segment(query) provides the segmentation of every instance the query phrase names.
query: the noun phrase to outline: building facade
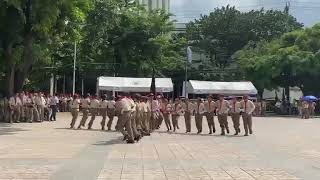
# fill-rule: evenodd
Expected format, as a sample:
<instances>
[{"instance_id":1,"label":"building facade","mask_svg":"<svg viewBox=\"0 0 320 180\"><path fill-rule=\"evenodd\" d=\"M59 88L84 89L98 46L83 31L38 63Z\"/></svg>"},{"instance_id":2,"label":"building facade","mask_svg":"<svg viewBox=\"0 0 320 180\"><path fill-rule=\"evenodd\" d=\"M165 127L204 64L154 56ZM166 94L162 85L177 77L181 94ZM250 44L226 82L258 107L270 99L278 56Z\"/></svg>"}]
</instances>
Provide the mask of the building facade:
<instances>
[{"instance_id":1,"label":"building facade","mask_svg":"<svg viewBox=\"0 0 320 180\"><path fill-rule=\"evenodd\" d=\"M150 10L158 9L162 9L168 12L170 11L170 0L137 0L139 4L141 4L145 6L146 6L147 9Z\"/></svg>"}]
</instances>

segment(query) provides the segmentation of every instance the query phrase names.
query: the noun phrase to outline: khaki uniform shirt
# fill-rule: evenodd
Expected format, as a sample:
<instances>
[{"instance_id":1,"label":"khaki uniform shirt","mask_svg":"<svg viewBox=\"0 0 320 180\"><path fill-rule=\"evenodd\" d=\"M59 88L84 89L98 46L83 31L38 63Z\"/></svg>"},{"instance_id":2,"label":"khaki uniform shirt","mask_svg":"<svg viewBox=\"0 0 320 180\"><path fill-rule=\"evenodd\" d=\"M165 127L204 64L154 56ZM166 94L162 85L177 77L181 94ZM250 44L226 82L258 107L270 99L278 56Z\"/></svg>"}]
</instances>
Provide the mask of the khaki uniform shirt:
<instances>
[{"instance_id":1,"label":"khaki uniform shirt","mask_svg":"<svg viewBox=\"0 0 320 180\"><path fill-rule=\"evenodd\" d=\"M248 114L253 114L251 113L255 110L255 106L254 104L251 100L247 100L246 103L243 99L240 103L240 105L242 109L242 111Z\"/></svg>"},{"instance_id":2,"label":"khaki uniform shirt","mask_svg":"<svg viewBox=\"0 0 320 180\"><path fill-rule=\"evenodd\" d=\"M230 109L231 113L240 113L241 111L241 107L240 102L230 102Z\"/></svg>"},{"instance_id":3,"label":"khaki uniform shirt","mask_svg":"<svg viewBox=\"0 0 320 180\"><path fill-rule=\"evenodd\" d=\"M82 108L89 108L90 106L90 99L88 98L84 98L86 99L81 99L80 101Z\"/></svg>"},{"instance_id":4,"label":"khaki uniform shirt","mask_svg":"<svg viewBox=\"0 0 320 180\"><path fill-rule=\"evenodd\" d=\"M204 103L197 103L196 108L196 112L197 114L201 114L201 115L205 113L206 112Z\"/></svg>"},{"instance_id":5,"label":"khaki uniform shirt","mask_svg":"<svg viewBox=\"0 0 320 180\"><path fill-rule=\"evenodd\" d=\"M223 100L223 101L218 100L216 103L217 110L217 114L227 114L229 110L229 108L230 106L228 101L227 100Z\"/></svg>"},{"instance_id":6,"label":"khaki uniform shirt","mask_svg":"<svg viewBox=\"0 0 320 180\"><path fill-rule=\"evenodd\" d=\"M99 100L95 99L91 101L90 108L94 109L98 109L100 107L100 103Z\"/></svg>"},{"instance_id":7,"label":"khaki uniform shirt","mask_svg":"<svg viewBox=\"0 0 320 180\"><path fill-rule=\"evenodd\" d=\"M73 109L79 109L80 101L79 99L76 99L70 102L70 108Z\"/></svg>"},{"instance_id":8,"label":"khaki uniform shirt","mask_svg":"<svg viewBox=\"0 0 320 180\"><path fill-rule=\"evenodd\" d=\"M204 103L205 107L205 111L211 113L212 111L213 113L216 107L216 105L214 101L211 101L209 104L209 101L207 101Z\"/></svg>"},{"instance_id":9,"label":"khaki uniform shirt","mask_svg":"<svg viewBox=\"0 0 320 180\"><path fill-rule=\"evenodd\" d=\"M108 105L108 101L106 100L104 100L100 102L100 108L103 109L107 109Z\"/></svg>"}]
</instances>

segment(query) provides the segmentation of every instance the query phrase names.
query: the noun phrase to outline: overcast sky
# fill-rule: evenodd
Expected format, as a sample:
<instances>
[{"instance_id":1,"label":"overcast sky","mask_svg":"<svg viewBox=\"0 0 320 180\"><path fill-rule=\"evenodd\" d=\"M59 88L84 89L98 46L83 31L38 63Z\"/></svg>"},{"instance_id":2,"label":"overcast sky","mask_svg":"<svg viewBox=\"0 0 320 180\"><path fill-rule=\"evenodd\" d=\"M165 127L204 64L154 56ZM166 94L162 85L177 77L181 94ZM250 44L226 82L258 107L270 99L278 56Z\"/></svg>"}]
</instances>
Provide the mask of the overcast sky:
<instances>
[{"instance_id":1,"label":"overcast sky","mask_svg":"<svg viewBox=\"0 0 320 180\"><path fill-rule=\"evenodd\" d=\"M259 9L263 7L266 9L284 9L285 5L288 0L171 0L171 4L170 11L175 15L175 19L182 23L188 22L194 19L199 17L200 14L207 14L212 11L217 7L225 6L229 4L233 6L242 11L248 11L252 9ZM303 23L306 26L311 26L318 22L320 23L320 0L291 0L291 8L290 13L296 17L298 21Z\"/></svg>"}]
</instances>

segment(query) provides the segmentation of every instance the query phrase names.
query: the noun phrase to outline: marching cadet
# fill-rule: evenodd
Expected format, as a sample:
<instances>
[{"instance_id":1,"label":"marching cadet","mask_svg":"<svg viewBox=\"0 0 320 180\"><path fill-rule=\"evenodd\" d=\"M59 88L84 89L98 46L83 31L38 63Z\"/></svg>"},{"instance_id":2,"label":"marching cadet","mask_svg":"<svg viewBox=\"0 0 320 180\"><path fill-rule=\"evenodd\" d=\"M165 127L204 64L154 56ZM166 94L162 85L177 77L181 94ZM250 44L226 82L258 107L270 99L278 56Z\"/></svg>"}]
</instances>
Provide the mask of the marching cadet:
<instances>
[{"instance_id":1,"label":"marching cadet","mask_svg":"<svg viewBox=\"0 0 320 180\"><path fill-rule=\"evenodd\" d=\"M121 127L120 127L122 119L122 113L121 115L122 105L122 99L125 98L120 95L118 95L117 98L115 105L115 113L117 117L118 118L117 123L115 127L116 130L119 131Z\"/></svg>"},{"instance_id":2,"label":"marching cadet","mask_svg":"<svg viewBox=\"0 0 320 180\"><path fill-rule=\"evenodd\" d=\"M183 109L181 105L180 99L178 98L176 98L175 103L173 108L172 117L173 132L177 131L175 130L178 129L178 120L181 115L183 115Z\"/></svg>"},{"instance_id":3,"label":"marching cadet","mask_svg":"<svg viewBox=\"0 0 320 180\"><path fill-rule=\"evenodd\" d=\"M105 130L105 126L107 113L107 109L108 105L107 97L108 96L104 95L103 94L102 99L100 103L100 113L102 117L101 125L101 129L104 130Z\"/></svg>"},{"instance_id":4,"label":"marching cadet","mask_svg":"<svg viewBox=\"0 0 320 180\"><path fill-rule=\"evenodd\" d=\"M110 100L107 103L107 113L109 120L107 124L108 130L109 131L111 130L112 124L115 114L115 105L116 103L114 99L114 96L112 96Z\"/></svg>"},{"instance_id":5,"label":"marching cadet","mask_svg":"<svg viewBox=\"0 0 320 180\"><path fill-rule=\"evenodd\" d=\"M141 100L141 96L140 94L136 94L134 100L135 105L136 109L136 113L135 118L136 122L134 123L136 123L136 127L139 133L140 132L143 136L144 134L144 133L142 129L142 111Z\"/></svg>"},{"instance_id":6,"label":"marching cadet","mask_svg":"<svg viewBox=\"0 0 320 180\"><path fill-rule=\"evenodd\" d=\"M5 104L3 96L0 94L0 122L5 122L5 112L4 107L5 109Z\"/></svg>"},{"instance_id":7,"label":"marching cadet","mask_svg":"<svg viewBox=\"0 0 320 180\"><path fill-rule=\"evenodd\" d=\"M138 142L141 138L141 136L137 129L136 118L137 111L135 102L134 101L130 96L127 96L126 98L129 103L131 107L131 113L130 117L132 129L134 140L136 140Z\"/></svg>"},{"instance_id":8,"label":"marching cadet","mask_svg":"<svg viewBox=\"0 0 320 180\"><path fill-rule=\"evenodd\" d=\"M209 129L209 134L215 133L216 132L214 120L214 116L215 106L216 106L214 100L213 102L213 98L210 94L208 97L208 101L206 101L204 105L205 105L205 112L206 110L205 114L207 121Z\"/></svg>"},{"instance_id":9,"label":"marching cadet","mask_svg":"<svg viewBox=\"0 0 320 180\"><path fill-rule=\"evenodd\" d=\"M120 105L121 109L120 113L121 115L121 120L119 126L119 130L123 135L124 136L123 140L127 140L127 143L133 144L134 142L134 136L131 123L131 117L130 117L132 112L131 111L133 106L134 106L131 101L128 100L128 98L124 97L120 100L121 107ZM124 129L125 127L126 131Z\"/></svg>"},{"instance_id":10,"label":"marching cadet","mask_svg":"<svg viewBox=\"0 0 320 180\"><path fill-rule=\"evenodd\" d=\"M21 112L22 102L19 96L19 93L16 93L15 98L15 102L13 116L13 120L17 123L21 122L20 121L21 116Z\"/></svg>"},{"instance_id":11,"label":"marching cadet","mask_svg":"<svg viewBox=\"0 0 320 180\"><path fill-rule=\"evenodd\" d=\"M156 129L157 127L158 122L160 119L160 113L159 115L160 108L160 104L157 98L152 94L150 95L151 99L151 111L152 115L151 113L150 126L151 126L150 130L152 131Z\"/></svg>"},{"instance_id":12,"label":"marching cadet","mask_svg":"<svg viewBox=\"0 0 320 180\"><path fill-rule=\"evenodd\" d=\"M88 125L88 130L92 129L92 126L94 122L96 116L97 116L100 104L100 103L96 96L93 96L93 98L90 104L91 119Z\"/></svg>"},{"instance_id":13,"label":"marching cadet","mask_svg":"<svg viewBox=\"0 0 320 180\"><path fill-rule=\"evenodd\" d=\"M233 135L238 135L240 132L240 110L241 112L240 107L240 102L238 102L236 97L234 97L233 96L232 101L230 105L230 111L232 112L230 112L234 127L235 131L235 134Z\"/></svg>"},{"instance_id":14,"label":"marching cadet","mask_svg":"<svg viewBox=\"0 0 320 180\"><path fill-rule=\"evenodd\" d=\"M203 118L205 111L205 107L202 99L200 98L198 98L196 110L195 119L196 127L198 131L197 134L203 133L202 132L202 124Z\"/></svg>"},{"instance_id":15,"label":"marching cadet","mask_svg":"<svg viewBox=\"0 0 320 180\"><path fill-rule=\"evenodd\" d=\"M150 117L149 115L150 111L148 103L148 97L144 96L143 98L142 96L141 108L142 106L142 128L144 132L146 132L145 136L150 136L150 128L149 119L150 121L149 117Z\"/></svg>"},{"instance_id":16,"label":"marching cadet","mask_svg":"<svg viewBox=\"0 0 320 180\"><path fill-rule=\"evenodd\" d=\"M221 129L221 135L225 135L225 129L229 135L230 131L229 133L228 121L227 120L229 108L229 104L227 100L225 100L223 95L219 95L219 99L216 103L217 109L218 119Z\"/></svg>"},{"instance_id":17,"label":"marching cadet","mask_svg":"<svg viewBox=\"0 0 320 180\"><path fill-rule=\"evenodd\" d=\"M168 133L171 129L172 131L172 128L170 120L170 116L172 111L172 107L170 103L169 104L168 99L164 98L163 101L162 106L162 110L164 118L164 119L167 129Z\"/></svg>"},{"instance_id":18,"label":"marching cadet","mask_svg":"<svg viewBox=\"0 0 320 180\"><path fill-rule=\"evenodd\" d=\"M26 112L27 119L29 123L32 123L34 118L33 112L34 104L33 100L32 95L33 94L29 93L27 99L26 98L27 113Z\"/></svg>"},{"instance_id":19,"label":"marching cadet","mask_svg":"<svg viewBox=\"0 0 320 180\"><path fill-rule=\"evenodd\" d=\"M90 94L86 94L80 101L81 109L83 114L82 118L78 127L78 129L81 129L81 127L85 127L86 122L88 118L89 109L91 100L90 99Z\"/></svg>"},{"instance_id":20,"label":"marching cadet","mask_svg":"<svg viewBox=\"0 0 320 180\"><path fill-rule=\"evenodd\" d=\"M73 98L73 99L70 104L71 113L72 117L72 120L70 125L70 129L73 129L78 117L78 114L80 105L80 101L78 97L78 95L74 95Z\"/></svg>"},{"instance_id":21,"label":"marching cadet","mask_svg":"<svg viewBox=\"0 0 320 180\"><path fill-rule=\"evenodd\" d=\"M59 99L58 98L56 93L55 95L50 98L50 107L52 111L50 118L50 121L56 121L56 114L58 110Z\"/></svg>"},{"instance_id":22,"label":"marching cadet","mask_svg":"<svg viewBox=\"0 0 320 180\"><path fill-rule=\"evenodd\" d=\"M21 118L23 122L26 122L27 121L26 116L27 109L26 104L26 96L24 92L20 93L20 98L22 103L21 110Z\"/></svg>"},{"instance_id":23,"label":"marching cadet","mask_svg":"<svg viewBox=\"0 0 320 180\"><path fill-rule=\"evenodd\" d=\"M194 104L187 98L186 97L185 102L183 105L184 113L185 123L186 129L186 133L190 133L191 131L191 118L194 112L195 108L194 109Z\"/></svg>"},{"instance_id":24,"label":"marching cadet","mask_svg":"<svg viewBox=\"0 0 320 180\"><path fill-rule=\"evenodd\" d=\"M41 123L44 119L44 103L45 105L44 99L42 94L40 92L39 94L35 93L35 103L37 110L39 114L39 119L38 119Z\"/></svg>"},{"instance_id":25,"label":"marching cadet","mask_svg":"<svg viewBox=\"0 0 320 180\"><path fill-rule=\"evenodd\" d=\"M243 109L242 116L245 132L245 136L248 136L248 130L251 135L253 133L252 128L252 114L255 109L255 107L254 103L250 100L249 99L247 95L245 95L244 97L243 95L243 99L240 103L241 108Z\"/></svg>"},{"instance_id":26,"label":"marching cadet","mask_svg":"<svg viewBox=\"0 0 320 180\"><path fill-rule=\"evenodd\" d=\"M161 126L164 119L162 109L161 109L163 102L163 97L160 95L157 96L158 104L158 118L156 124L156 129L160 129Z\"/></svg>"}]
</instances>

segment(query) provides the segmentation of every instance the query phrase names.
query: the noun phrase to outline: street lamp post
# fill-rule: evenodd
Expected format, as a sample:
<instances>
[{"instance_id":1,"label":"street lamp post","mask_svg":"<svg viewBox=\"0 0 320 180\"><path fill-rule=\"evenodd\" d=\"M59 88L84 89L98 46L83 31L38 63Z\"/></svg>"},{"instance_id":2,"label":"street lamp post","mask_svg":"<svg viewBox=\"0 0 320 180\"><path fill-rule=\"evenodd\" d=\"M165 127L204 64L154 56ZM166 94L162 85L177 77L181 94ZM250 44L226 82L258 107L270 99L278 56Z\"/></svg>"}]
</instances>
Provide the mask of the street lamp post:
<instances>
[{"instance_id":1,"label":"street lamp post","mask_svg":"<svg viewBox=\"0 0 320 180\"><path fill-rule=\"evenodd\" d=\"M77 44L75 40L74 47L74 55L73 70L73 88L72 93L74 96L75 92L75 83L76 69L76 65L77 51Z\"/></svg>"}]
</instances>

